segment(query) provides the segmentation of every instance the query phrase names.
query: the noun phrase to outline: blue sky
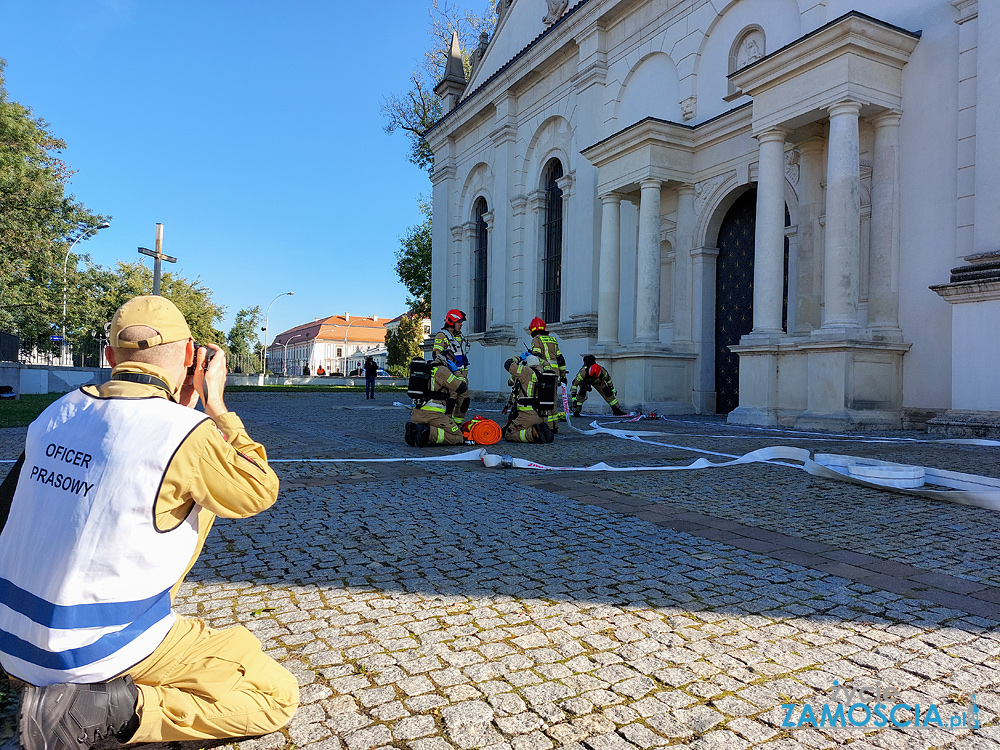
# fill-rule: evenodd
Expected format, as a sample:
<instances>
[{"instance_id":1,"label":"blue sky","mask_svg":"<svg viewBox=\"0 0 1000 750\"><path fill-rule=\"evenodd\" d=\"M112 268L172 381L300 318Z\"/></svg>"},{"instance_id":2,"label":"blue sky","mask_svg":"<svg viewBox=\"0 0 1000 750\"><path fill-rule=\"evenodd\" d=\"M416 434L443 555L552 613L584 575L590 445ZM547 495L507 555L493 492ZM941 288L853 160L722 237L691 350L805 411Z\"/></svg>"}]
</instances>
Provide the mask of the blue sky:
<instances>
[{"instance_id":1,"label":"blue sky","mask_svg":"<svg viewBox=\"0 0 1000 750\"><path fill-rule=\"evenodd\" d=\"M77 247L103 266L139 259L137 246L153 247L156 222L164 223L164 252L180 259L174 268L188 279L200 278L228 310L219 327L227 332L238 309L258 304L264 310L275 295L294 290L271 307L269 337L295 325L333 314L396 316L404 310L406 293L393 272L395 252L406 229L420 221L417 196L431 192L426 173L407 162L407 141L402 134L385 135L379 109L383 96L404 90L430 39L427 1L282 0L0 0L0 56L5 59L8 97L31 108L69 146L62 156L77 171L69 189L93 211L113 215L112 226Z\"/></svg>"}]
</instances>

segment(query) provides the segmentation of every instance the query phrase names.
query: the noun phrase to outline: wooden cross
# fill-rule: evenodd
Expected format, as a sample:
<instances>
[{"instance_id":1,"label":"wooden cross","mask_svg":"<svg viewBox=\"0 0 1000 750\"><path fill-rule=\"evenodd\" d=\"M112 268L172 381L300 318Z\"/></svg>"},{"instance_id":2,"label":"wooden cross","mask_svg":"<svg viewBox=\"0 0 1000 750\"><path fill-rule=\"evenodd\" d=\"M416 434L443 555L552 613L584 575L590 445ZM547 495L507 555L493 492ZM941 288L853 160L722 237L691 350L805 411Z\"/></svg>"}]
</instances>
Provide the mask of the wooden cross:
<instances>
[{"instance_id":1,"label":"wooden cross","mask_svg":"<svg viewBox=\"0 0 1000 750\"><path fill-rule=\"evenodd\" d=\"M137 248L139 253L150 256L154 258L154 274L152 295L160 295L161 265L161 261L176 263L178 259L162 254L162 245L163 223L156 223L155 251L142 247Z\"/></svg>"}]
</instances>

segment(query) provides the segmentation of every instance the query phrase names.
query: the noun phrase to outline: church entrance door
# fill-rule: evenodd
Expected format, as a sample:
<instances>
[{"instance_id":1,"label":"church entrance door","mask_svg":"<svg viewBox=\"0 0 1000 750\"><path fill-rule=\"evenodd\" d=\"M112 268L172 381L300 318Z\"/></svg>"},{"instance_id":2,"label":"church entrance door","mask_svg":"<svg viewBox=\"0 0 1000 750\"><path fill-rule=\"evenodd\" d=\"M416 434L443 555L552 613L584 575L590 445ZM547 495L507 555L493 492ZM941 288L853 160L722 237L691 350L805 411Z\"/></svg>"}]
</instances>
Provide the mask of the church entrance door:
<instances>
[{"instance_id":1,"label":"church entrance door","mask_svg":"<svg viewBox=\"0 0 1000 750\"><path fill-rule=\"evenodd\" d=\"M722 222L719 234L716 282L715 371L716 409L718 413L727 413L739 406L739 357L727 347L739 343L740 338L751 331L753 323L753 274L757 192L754 188L741 195L730 208Z\"/></svg>"}]
</instances>

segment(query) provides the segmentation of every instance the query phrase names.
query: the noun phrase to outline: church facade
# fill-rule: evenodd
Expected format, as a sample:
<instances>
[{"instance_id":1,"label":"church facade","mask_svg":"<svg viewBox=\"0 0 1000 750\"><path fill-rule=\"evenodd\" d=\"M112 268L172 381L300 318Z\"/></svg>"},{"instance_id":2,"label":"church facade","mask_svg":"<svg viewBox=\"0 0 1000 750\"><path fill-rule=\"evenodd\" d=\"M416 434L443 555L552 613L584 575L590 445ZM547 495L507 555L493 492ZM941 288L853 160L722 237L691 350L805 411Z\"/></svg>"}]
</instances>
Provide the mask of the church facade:
<instances>
[{"instance_id":1,"label":"church facade","mask_svg":"<svg viewBox=\"0 0 1000 750\"><path fill-rule=\"evenodd\" d=\"M436 325L453 306L468 312L465 333L472 343L470 386L487 392L505 389L504 359L524 349L527 321L540 315L559 339L571 373L590 352L611 371L623 405L668 413L726 413L731 423L825 429L923 427L958 434L993 434L1000 426L1000 347L995 343L1000 314L1000 48L988 42L1000 32L1000 4L978 0L865 0L862 13L846 0L501 0L497 28L475 53L472 74L466 82L454 43L449 70L437 89L447 114L425 135L434 153L432 317Z\"/></svg>"}]
</instances>

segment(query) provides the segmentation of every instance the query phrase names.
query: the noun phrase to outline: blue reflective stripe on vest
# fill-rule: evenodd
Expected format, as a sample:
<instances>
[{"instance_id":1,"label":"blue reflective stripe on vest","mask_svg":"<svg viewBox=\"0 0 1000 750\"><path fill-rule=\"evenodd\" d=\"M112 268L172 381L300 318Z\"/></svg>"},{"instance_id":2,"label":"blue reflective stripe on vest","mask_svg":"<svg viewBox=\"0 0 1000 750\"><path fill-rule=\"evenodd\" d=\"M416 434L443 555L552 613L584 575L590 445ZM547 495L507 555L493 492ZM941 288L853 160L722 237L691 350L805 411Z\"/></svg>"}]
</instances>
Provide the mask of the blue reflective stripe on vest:
<instances>
[{"instance_id":1,"label":"blue reflective stripe on vest","mask_svg":"<svg viewBox=\"0 0 1000 750\"><path fill-rule=\"evenodd\" d=\"M39 624L53 629L73 629L122 625L136 621L163 597L169 598L169 590L154 595L144 600L124 602L90 603L75 605L55 605L21 588L0 577L0 602L13 610Z\"/></svg>"},{"instance_id":2,"label":"blue reflective stripe on vest","mask_svg":"<svg viewBox=\"0 0 1000 750\"><path fill-rule=\"evenodd\" d=\"M94 642L85 646L60 652L52 652L38 647L10 633L0 630L0 651L19 659L47 669L66 670L85 666L110 656L137 638L158 622L169 615L171 609L169 590L162 593L149 609L129 625L121 630L106 634Z\"/></svg>"}]
</instances>

